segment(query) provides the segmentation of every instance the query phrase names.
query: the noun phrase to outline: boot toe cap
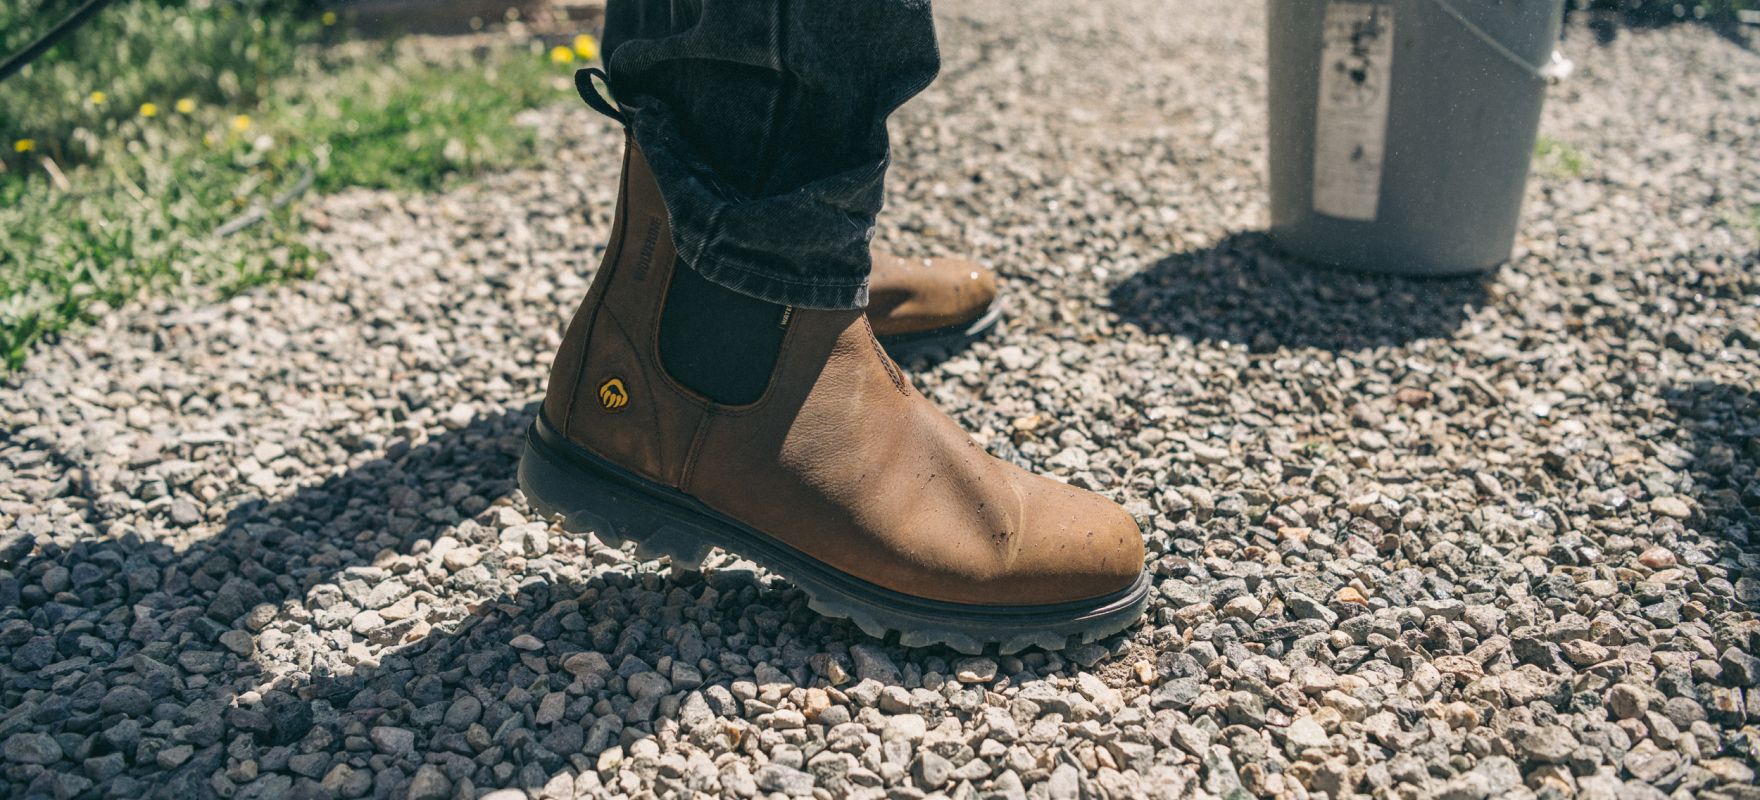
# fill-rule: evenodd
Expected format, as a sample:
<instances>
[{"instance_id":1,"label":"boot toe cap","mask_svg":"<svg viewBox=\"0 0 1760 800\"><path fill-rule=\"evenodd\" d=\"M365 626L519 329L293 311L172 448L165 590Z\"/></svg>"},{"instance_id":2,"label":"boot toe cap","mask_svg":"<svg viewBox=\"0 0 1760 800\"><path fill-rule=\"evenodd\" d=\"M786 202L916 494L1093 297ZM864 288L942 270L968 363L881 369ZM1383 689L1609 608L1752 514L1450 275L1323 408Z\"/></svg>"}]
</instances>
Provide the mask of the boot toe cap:
<instances>
[{"instance_id":1,"label":"boot toe cap","mask_svg":"<svg viewBox=\"0 0 1760 800\"><path fill-rule=\"evenodd\" d=\"M1016 484L1020 500L1008 534L996 536L1001 551L992 571L964 584L976 601L1014 605L1048 605L1083 601L1104 597L1131 587L1142 573L1145 549L1140 529L1127 511L1104 497L1039 476L1021 473L1022 482Z\"/></svg>"},{"instance_id":2,"label":"boot toe cap","mask_svg":"<svg viewBox=\"0 0 1760 800\"><path fill-rule=\"evenodd\" d=\"M1034 563L1029 571L1044 588L1047 602L1075 601L1108 595L1131 586L1142 572L1145 552L1141 531L1132 516L1122 507L1098 495L1081 492L1080 502L1070 503L1078 508L1060 515L1059 523L1046 532L1049 536L1031 559Z\"/></svg>"},{"instance_id":3,"label":"boot toe cap","mask_svg":"<svg viewBox=\"0 0 1760 800\"><path fill-rule=\"evenodd\" d=\"M1009 467L1016 474L996 482L1010 488L979 505L994 512L974 516L957 525L946 526L949 504L930 503L921 527L939 527L950 534L920 543L921 547L867 563L894 561L911 564L908 569L887 576L882 582L907 593L945 601L998 606L1036 606L1074 603L1106 597L1133 586L1142 572L1145 549L1140 531L1130 514L1107 498Z\"/></svg>"}]
</instances>

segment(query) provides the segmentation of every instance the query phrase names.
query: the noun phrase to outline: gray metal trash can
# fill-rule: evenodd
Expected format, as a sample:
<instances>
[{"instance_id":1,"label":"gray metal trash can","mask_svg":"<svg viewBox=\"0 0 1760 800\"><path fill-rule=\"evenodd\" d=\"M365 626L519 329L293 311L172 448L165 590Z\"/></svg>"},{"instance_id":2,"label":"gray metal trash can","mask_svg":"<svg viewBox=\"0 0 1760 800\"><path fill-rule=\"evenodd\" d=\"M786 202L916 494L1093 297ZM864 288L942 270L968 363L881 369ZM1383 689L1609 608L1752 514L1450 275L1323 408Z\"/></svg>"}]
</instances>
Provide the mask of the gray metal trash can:
<instances>
[{"instance_id":1,"label":"gray metal trash can","mask_svg":"<svg viewBox=\"0 0 1760 800\"><path fill-rule=\"evenodd\" d=\"M1269 79L1271 237L1283 249L1306 260L1367 271L1428 275L1453 275L1486 271L1508 259L1512 249L1547 83L1568 71L1569 64L1554 53L1565 0L1270 0Z\"/></svg>"}]
</instances>

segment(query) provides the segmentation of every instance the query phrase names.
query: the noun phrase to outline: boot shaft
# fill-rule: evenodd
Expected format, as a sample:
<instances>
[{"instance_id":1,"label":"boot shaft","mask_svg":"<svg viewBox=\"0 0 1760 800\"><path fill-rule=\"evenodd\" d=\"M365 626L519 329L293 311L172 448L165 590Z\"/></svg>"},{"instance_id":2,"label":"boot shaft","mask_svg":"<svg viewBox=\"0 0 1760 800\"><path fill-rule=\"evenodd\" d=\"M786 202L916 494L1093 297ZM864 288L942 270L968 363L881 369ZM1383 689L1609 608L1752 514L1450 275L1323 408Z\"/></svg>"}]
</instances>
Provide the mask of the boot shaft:
<instances>
[{"instance_id":1,"label":"boot shaft","mask_svg":"<svg viewBox=\"0 0 1760 800\"><path fill-rule=\"evenodd\" d=\"M681 486L692 440L708 409L668 377L658 356L658 331L667 291L677 262L663 199L641 152L627 140L612 235L590 290L570 322L553 364L543 408L547 420L564 436L667 486Z\"/></svg>"}]
</instances>

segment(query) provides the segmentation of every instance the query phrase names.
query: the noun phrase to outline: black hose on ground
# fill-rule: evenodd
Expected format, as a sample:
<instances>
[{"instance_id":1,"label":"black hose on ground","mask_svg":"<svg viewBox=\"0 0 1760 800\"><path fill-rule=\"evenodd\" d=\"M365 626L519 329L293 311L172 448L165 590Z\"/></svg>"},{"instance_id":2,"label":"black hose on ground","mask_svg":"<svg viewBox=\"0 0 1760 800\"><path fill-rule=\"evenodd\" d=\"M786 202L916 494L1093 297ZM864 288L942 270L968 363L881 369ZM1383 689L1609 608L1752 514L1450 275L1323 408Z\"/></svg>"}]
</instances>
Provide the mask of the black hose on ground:
<instances>
[{"instance_id":1,"label":"black hose on ground","mask_svg":"<svg viewBox=\"0 0 1760 800\"><path fill-rule=\"evenodd\" d=\"M89 0L72 14L24 49L0 63L0 80L4 80L22 69L32 61L53 46L61 39L84 23L110 2L110 0Z\"/></svg>"}]
</instances>

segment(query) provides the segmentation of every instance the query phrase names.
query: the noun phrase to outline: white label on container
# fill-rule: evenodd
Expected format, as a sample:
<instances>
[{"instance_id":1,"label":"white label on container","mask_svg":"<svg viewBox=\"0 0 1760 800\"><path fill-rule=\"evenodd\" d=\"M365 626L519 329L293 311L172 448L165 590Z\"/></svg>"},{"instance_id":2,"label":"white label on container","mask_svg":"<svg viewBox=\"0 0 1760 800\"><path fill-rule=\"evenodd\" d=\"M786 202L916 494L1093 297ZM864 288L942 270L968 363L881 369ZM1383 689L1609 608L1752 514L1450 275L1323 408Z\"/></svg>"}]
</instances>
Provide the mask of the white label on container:
<instances>
[{"instance_id":1,"label":"white label on container","mask_svg":"<svg viewBox=\"0 0 1760 800\"><path fill-rule=\"evenodd\" d=\"M1347 220L1374 221L1380 195L1391 83L1393 17L1391 4L1332 0L1326 9L1320 68L1315 139L1312 204L1315 212Z\"/></svg>"}]
</instances>

